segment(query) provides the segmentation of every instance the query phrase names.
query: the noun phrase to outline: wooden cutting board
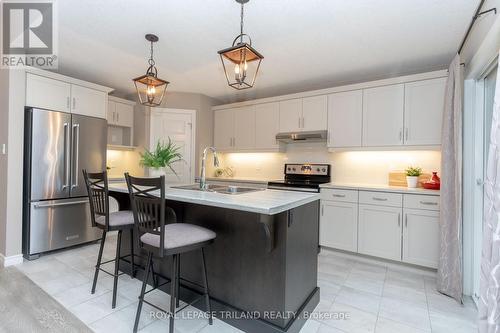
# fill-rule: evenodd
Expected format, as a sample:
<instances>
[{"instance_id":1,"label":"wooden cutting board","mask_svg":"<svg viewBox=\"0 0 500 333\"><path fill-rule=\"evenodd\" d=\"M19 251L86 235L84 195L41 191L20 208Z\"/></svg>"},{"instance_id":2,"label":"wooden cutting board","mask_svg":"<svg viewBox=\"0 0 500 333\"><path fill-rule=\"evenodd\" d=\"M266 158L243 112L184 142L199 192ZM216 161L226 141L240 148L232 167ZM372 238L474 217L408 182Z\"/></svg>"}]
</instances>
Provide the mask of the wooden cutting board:
<instances>
[{"instance_id":1,"label":"wooden cutting board","mask_svg":"<svg viewBox=\"0 0 500 333\"><path fill-rule=\"evenodd\" d=\"M404 171L395 171L393 172L389 172L389 186L402 186L406 187L407 185L406 179L406 175ZM432 174L428 173L423 173L423 174L419 176L419 178L418 187L422 187L422 182L424 182L430 179Z\"/></svg>"}]
</instances>

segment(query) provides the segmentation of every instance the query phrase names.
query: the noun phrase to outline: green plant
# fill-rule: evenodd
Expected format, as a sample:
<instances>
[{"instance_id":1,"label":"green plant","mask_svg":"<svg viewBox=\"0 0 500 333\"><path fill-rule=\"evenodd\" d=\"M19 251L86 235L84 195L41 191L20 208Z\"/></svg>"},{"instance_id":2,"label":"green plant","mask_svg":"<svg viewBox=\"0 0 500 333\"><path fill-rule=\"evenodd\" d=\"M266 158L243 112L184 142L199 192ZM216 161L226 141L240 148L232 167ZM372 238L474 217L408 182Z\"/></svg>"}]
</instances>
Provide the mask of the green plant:
<instances>
[{"instance_id":1,"label":"green plant","mask_svg":"<svg viewBox=\"0 0 500 333\"><path fill-rule=\"evenodd\" d=\"M418 167L412 167L410 166L405 170L406 176L413 177L417 177L421 175L422 173L422 168Z\"/></svg>"},{"instance_id":2,"label":"green plant","mask_svg":"<svg viewBox=\"0 0 500 333\"><path fill-rule=\"evenodd\" d=\"M156 147L153 151L145 150L145 152L140 154L141 158L140 162L141 166L157 169L162 168L168 167L173 173L177 175L175 171L172 167L172 164L182 160L182 156L179 152L180 147L176 146L168 137L168 144L163 143L158 140Z\"/></svg>"}]
</instances>

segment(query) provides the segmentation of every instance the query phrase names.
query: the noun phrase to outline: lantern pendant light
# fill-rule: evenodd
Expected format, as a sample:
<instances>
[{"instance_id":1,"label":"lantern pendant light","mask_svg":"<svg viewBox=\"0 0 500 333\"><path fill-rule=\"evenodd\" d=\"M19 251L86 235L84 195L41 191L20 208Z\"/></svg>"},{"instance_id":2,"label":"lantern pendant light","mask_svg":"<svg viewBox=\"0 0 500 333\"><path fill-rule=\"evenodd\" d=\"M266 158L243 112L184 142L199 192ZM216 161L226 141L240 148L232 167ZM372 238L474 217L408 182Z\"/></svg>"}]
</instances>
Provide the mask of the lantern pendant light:
<instances>
[{"instance_id":1,"label":"lantern pendant light","mask_svg":"<svg viewBox=\"0 0 500 333\"><path fill-rule=\"evenodd\" d=\"M236 2L241 4L241 10L240 33L234 40L231 47L218 51L224 70L228 85L238 90L250 88L254 85L260 66L261 62L264 57L252 47L252 43L251 39L248 35L243 33L244 4L250 0L235 0ZM248 43L243 40L248 39Z\"/></svg>"},{"instance_id":2,"label":"lantern pendant light","mask_svg":"<svg viewBox=\"0 0 500 333\"><path fill-rule=\"evenodd\" d=\"M165 95L166 89L169 82L158 78L158 73L153 56L153 44L159 40L157 36L152 34L148 34L144 37L151 43L150 59L148 60L149 66L145 75L133 79L136 88L140 103L147 106L153 107L160 106Z\"/></svg>"}]
</instances>

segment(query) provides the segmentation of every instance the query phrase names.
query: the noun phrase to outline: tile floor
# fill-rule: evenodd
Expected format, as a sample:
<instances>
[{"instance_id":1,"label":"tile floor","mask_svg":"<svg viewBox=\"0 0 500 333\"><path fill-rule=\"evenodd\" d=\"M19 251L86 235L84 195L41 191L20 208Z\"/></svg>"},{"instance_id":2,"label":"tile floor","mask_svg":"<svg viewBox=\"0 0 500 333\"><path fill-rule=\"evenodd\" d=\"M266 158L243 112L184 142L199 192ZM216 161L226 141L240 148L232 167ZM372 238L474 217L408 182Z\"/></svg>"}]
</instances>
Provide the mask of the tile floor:
<instances>
[{"instance_id":1,"label":"tile floor","mask_svg":"<svg viewBox=\"0 0 500 333\"><path fill-rule=\"evenodd\" d=\"M318 285L321 289L321 300L314 313L314 319L310 319L300 333L370 332L385 333L417 333L421 332L450 333L462 333L477 332L475 320L476 310L472 300L468 299L463 307L453 300L438 293L435 289L435 276L388 267L382 264L367 263L335 254L329 251L323 251L319 256ZM138 296L141 285L140 281L131 278L126 275L120 276L119 283L117 305L115 309L111 309L112 277L100 273L96 294L91 295L90 291L99 244L93 244L44 256L37 260L21 264L17 267L43 289L57 300L96 332L132 332ZM240 331L216 319L211 327L204 318L187 318L188 314L199 313L196 309L188 307L176 322L176 331L180 333L194 332L205 333L235 333ZM139 327L141 332L168 332L168 318L151 318L150 313L153 309L145 303ZM103 258L110 259L114 257L116 236L110 235L106 243ZM160 291L156 291L150 294L161 305L168 308L169 295ZM337 315L346 314L347 318L339 319ZM113 268L110 262L108 269Z\"/></svg>"}]
</instances>

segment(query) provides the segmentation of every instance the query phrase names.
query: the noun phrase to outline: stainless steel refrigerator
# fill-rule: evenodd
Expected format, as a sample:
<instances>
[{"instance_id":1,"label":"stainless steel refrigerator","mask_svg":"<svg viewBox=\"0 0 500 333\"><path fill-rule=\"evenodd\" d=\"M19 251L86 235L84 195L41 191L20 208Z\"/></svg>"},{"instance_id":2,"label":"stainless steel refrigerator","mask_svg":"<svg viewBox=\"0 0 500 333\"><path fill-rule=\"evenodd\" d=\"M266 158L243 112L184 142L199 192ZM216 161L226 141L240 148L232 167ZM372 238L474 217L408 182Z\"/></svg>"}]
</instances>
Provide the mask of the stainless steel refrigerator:
<instances>
[{"instance_id":1,"label":"stainless steel refrigerator","mask_svg":"<svg viewBox=\"0 0 500 333\"><path fill-rule=\"evenodd\" d=\"M24 188L23 235L23 255L29 259L37 258L40 253L63 248L100 239L101 233L91 227L89 205L82 169L86 169L92 172L104 170L106 165L107 122L103 119L54 111L32 108L27 108L25 112Z\"/></svg>"}]
</instances>

